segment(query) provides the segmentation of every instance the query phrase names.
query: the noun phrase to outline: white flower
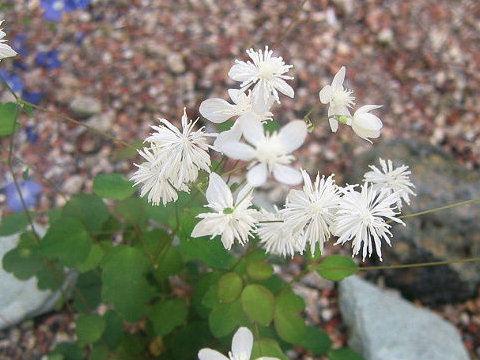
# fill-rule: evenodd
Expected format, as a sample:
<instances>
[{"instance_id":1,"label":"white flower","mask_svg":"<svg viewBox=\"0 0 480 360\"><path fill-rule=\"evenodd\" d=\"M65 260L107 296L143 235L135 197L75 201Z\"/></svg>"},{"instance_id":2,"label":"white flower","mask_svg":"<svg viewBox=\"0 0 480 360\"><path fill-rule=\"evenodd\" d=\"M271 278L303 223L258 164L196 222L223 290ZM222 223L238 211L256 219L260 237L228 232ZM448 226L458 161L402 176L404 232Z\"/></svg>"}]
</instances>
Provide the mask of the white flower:
<instances>
[{"instance_id":1,"label":"white flower","mask_svg":"<svg viewBox=\"0 0 480 360\"><path fill-rule=\"evenodd\" d=\"M208 235L212 238L221 234L221 240L225 248L229 250L233 244L235 239L243 245L248 242L248 237L252 235L256 223L255 216L256 210L248 208L252 205L252 187L246 186L240 190L235 203L230 189L221 177L215 173L211 173L208 187L206 191L206 198L208 202L206 206L213 210L213 212L207 213L201 213L197 217L202 219L194 228L191 235L193 237L200 237Z\"/></svg>"},{"instance_id":2,"label":"white flower","mask_svg":"<svg viewBox=\"0 0 480 360\"><path fill-rule=\"evenodd\" d=\"M295 251L303 252L303 249L298 248L298 240L295 239L291 231L285 222L285 218L282 213L275 209L275 212L270 212L264 209L263 208L257 216L258 221L256 234L260 237L260 242L264 245L266 252L286 257L289 256L293 258Z\"/></svg>"},{"instance_id":3,"label":"white flower","mask_svg":"<svg viewBox=\"0 0 480 360\"><path fill-rule=\"evenodd\" d=\"M231 350L227 357L215 350L208 348L201 349L198 354L198 360L250 360L252 350L253 346L253 334L248 328L244 327L240 327L236 332L233 337ZM279 360L278 358L268 357L261 357L256 360Z\"/></svg>"},{"instance_id":4,"label":"white flower","mask_svg":"<svg viewBox=\"0 0 480 360\"><path fill-rule=\"evenodd\" d=\"M234 104L233 105L222 99L218 98L213 98L203 101L200 105L199 111L202 116L214 123L222 123L235 116L239 116L231 129L220 133L214 143L214 147L221 151L223 143L230 141L238 141L242 134L242 128L247 127L251 121L264 122L272 119L273 114L269 110L273 102L273 97L263 113L257 113L253 108L251 91L245 92L235 89L229 89L228 93Z\"/></svg>"},{"instance_id":5,"label":"white flower","mask_svg":"<svg viewBox=\"0 0 480 360\"><path fill-rule=\"evenodd\" d=\"M335 212L337 211L339 202L339 192L332 175L327 178L323 176L320 178L318 172L314 185L306 171L302 170L304 185L302 190L291 190L287 196L286 201L285 208L281 211L287 227L294 233L303 233L301 247L305 248L307 242L310 243L310 252L314 254L317 242L319 244L320 252L323 252L324 243L329 239L331 233L330 228L334 220Z\"/></svg>"},{"instance_id":6,"label":"white flower","mask_svg":"<svg viewBox=\"0 0 480 360\"><path fill-rule=\"evenodd\" d=\"M337 244L342 244L352 239L353 255L358 254L363 244L363 260L373 252L373 242L378 256L382 261L381 244L381 239L385 241L391 246L390 240L388 236L393 236L389 230L391 226L385 221L388 219L405 225L403 222L395 217L398 213L394 211L397 200L397 194L388 194L386 191L378 192L369 184L364 184L361 188L361 192L356 191L353 187L347 187L339 203L339 209L336 214L335 222L333 228L333 234L339 237Z\"/></svg>"},{"instance_id":7,"label":"white flower","mask_svg":"<svg viewBox=\"0 0 480 360\"><path fill-rule=\"evenodd\" d=\"M353 90L345 89L343 86L346 71L343 65L334 77L331 85L326 85L319 93L319 97L322 104L329 104L328 115L329 121L332 132L336 132L338 129L338 121L330 116L339 115L350 116L349 108L353 107L355 104L355 97L352 96Z\"/></svg>"},{"instance_id":8,"label":"white flower","mask_svg":"<svg viewBox=\"0 0 480 360\"><path fill-rule=\"evenodd\" d=\"M373 165L368 166L373 170L364 174L364 182L372 184L375 190L387 189L391 193L397 193L398 197L397 206L400 211L402 204L402 199L405 203L410 204L409 195L416 196L412 189L414 186L409 177L411 173L407 165L402 165L395 169L391 160L384 161L381 157L379 160L381 166L381 170Z\"/></svg>"},{"instance_id":9,"label":"white flower","mask_svg":"<svg viewBox=\"0 0 480 360\"><path fill-rule=\"evenodd\" d=\"M17 52L12 49L9 45L5 44L6 40L2 40L6 35L6 34L1 28L0 30L0 61L5 58L12 57L17 55ZM0 26L4 21L5 20L0 20Z\"/></svg>"},{"instance_id":10,"label":"white flower","mask_svg":"<svg viewBox=\"0 0 480 360\"><path fill-rule=\"evenodd\" d=\"M257 122L252 122L243 130L243 134L246 140L250 145L236 141L226 142L222 148L224 154L231 158L246 161L252 161L247 174L247 179L249 184L254 187L263 185L270 173L273 173L274 178L282 183L290 185L296 185L301 183L302 179L301 173L288 165L296 158L291 153L300 147L303 143L307 134L307 128L303 121L298 120L291 122L282 128L278 133L266 134L261 123Z\"/></svg>"},{"instance_id":11,"label":"white flower","mask_svg":"<svg viewBox=\"0 0 480 360\"><path fill-rule=\"evenodd\" d=\"M252 49L247 50L247 53L253 62L247 60L247 62L236 60L229 72L229 77L236 81L242 82L240 86L243 92L252 85L255 85L252 92L253 98L253 107L257 113L261 113L267 108L270 101L270 97L273 97L275 101L279 102L278 91L292 98L294 97L294 89L284 81L294 77L284 75L293 66L285 64L282 57L276 57L272 56L273 52L266 45L264 53L262 50L255 51Z\"/></svg>"},{"instance_id":12,"label":"white flower","mask_svg":"<svg viewBox=\"0 0 480 360\"><path fill-rule=\"evenodd\" d=\"M163 177L171 181L174 186L178 188L185 184L196 180L200 169L210 173L211 162L210 157L207 151L210 146L207 142L207 137L214 135L205 133L203 127L197 131L193 131L196 122L188 121L185 109L181 120L183 132L182 132L165 119L160 119L162 126L151 126L155 131L145 140L151 143L151 147L157 150L159 155L157 161L163 164L161 169Z\"/></svg>"},{"instance_id":13,"label":"white flower","mask_svg":"<svg viewBox=\"0 0 480 360\"><path fill-rule=\"evenodd\" d=\"M169 202L178 200L177 192L164 175L165 173L163 170L164 164L159 159L159 154L158 150L146 148L137 152L146 160L142 165L133 164L139 168L131 178L135 182L134 186L143 183L140 196L143 197L148 193L148 201L154 205L159 205L161 201L165 205ZM180 189L184 191L188 191L188 187L182 186Z\"/></svg>"},{"instance_id":14,"label":"white flower","mask_svg":"<svg viewBox=\"0 0 480 360\"><path fill-rule=\"evenodd\" d=\"M383 126L382 121L378 117L368 112L381 107L381 105L365 105L356 110L351 121L352 128L357 135L371 143L373 142L368 138L378 138L380 135L380 131Z\"/></svg>"}]
</instances>

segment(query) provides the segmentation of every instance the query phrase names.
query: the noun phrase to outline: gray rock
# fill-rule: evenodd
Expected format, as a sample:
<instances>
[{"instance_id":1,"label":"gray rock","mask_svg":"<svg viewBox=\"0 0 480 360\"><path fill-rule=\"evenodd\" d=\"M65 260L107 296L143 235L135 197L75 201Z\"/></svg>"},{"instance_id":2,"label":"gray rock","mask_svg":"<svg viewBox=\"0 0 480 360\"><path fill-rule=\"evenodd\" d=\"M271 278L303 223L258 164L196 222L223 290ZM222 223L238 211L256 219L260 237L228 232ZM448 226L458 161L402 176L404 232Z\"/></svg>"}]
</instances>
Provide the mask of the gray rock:
<instances>
[{"instance_id":1,"label":"gray rock","mask_svg":"<svg viewBox=\"0 0 480 360\"><path fill-rule=\"evenodd\" d=\"M397 164L408 164L412 173L411 178L416 187L417 197L412 198L411 205L402 209L403 214L421 211L461 201L480 197L480 173L468 170L460 166L455 160L435 146L410 139L397 139L382 143L357 157L353 171L348 180L351 183L360 182L370 163L378 166L378 158L391 159ZM384 264L401 264L433 261L456 260L477 256L480 252L480 204L473 204L411 218L405 219L406 227L394 225L393 232L392 248L384 248ZM385 271L387 286L399 288L404 296L410 299L418 299L425 303L432 304L460 301L475 295L480 281L480 261L439 266Z\"/></svg>"},{"instance_id":2,"label":"gray rock","mask_svg":"<svg viewBox=\"0 0 480 360\"><path fill-rule=\"evenodd\" d=\"M75 98L71 101L69 106L72 113L76 116L80 118L87 118L93 115L100 113L101 109L101 103L97 99L89 97L84 96Z\"/></svg>"},{"instance_id":3,"label":"gray rock","mask_svg":"<svg viewBox=\"0 0 480 360\"><path fill-rule=\"evenodd\" d=\"M468 360L469 356L462 343L460 335L454 326L428 309L419 308L399 297L380 289L357 276L352 276L340 282L339 303L343 319L349 330L349 346L362 354L368 360Z\"/></svg>"},{"instance_id":4,"label":"gray rock","mask_svg":"<svg viewBox=\"0 0 480 360\"><path fill-rule=\"evenodd\" d=\"M37 288L37 278L32 278L26 281L22 281L15 278L12 274L8 273L0 265L0 330L18 323L24 319L33 317L47 312L53 309L55 305L60 298L61 292L42 291ZM20 237L20 233L5 237L0 237L0 264L2 263L3 257L9 251L16 246ZM46 231L46 229L38 225L34 228L43 236Z\"/></svg>"}]
</instances>

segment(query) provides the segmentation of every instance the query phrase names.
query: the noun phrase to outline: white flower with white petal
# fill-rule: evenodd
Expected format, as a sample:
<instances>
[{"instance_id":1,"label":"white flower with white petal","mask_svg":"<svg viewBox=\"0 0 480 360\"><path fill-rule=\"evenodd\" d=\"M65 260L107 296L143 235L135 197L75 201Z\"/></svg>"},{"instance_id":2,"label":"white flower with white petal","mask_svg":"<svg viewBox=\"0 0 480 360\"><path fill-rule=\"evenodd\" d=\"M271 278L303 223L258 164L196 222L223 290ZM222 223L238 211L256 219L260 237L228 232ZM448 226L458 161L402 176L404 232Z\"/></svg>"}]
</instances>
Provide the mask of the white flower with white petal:
<instances>
[{"instance_id":1,"label":"white flower with white petal","mask_svg":"<svg viewBox=\"0 0 480 360\"><path fill-rule=\"evenodd\" d=\"M175 187L179 187L184 184L194 181L198 176L198 171L203 170L210 173L211 160L208 151L209 146L207 138L215 135L206 133L203 127L196 131L192 131L197 121L189 121L184 108L184 113L181 120L182 126L182 132L166 119L160 119L162 126L151 126L155 131L145 140L151 143L151 147L157 150L159 154L158 161L162 163L162 176L170 180Z\"/></svg>"},{"instance_id":2,"label":"white flower with white petal","mask_svg":"<svg viewBox=\"0 0 480 360\"><path fill-rule=\"evenodd\" d=\"M261 123L257 122L252 122L243 130L243 134L246 140L250 145L236 141L226 142L222 148L224 154L231 158L246 161L251 161L247 175L247 180L250 185L255 187L263 185L266 181L269 174L273 174L273 177L279 182L290 185L299 185L302 181L302 176L299 170L295 169L289 165L295 160L294 156L290 154L302 145L307 135L307 128L304 121L297 120L289 123L282 128L278 133L266 134Z\"/></svg>"},{"instance_id":3,"label":"white flower with white petal","mask_svg":"<svg viewBox=\"0 0 480 360\"><path fill-rule=\"evenodd\" d=\"M396 193L390 194L384 191L378 191L368 184L364 184L359 192L352 187L347 187L339 201L339 209L336 214L335 220L332 233L340 238L335 244L343 244L348 241L352 240L353 255L358 254L363 245L363 260L375 251L382 261L381 242L383 239L387 244L391 246L389 237L393 237L390 231L391 225L385 220L391 220L406 225L399 219L395 216L399 214L395 210L398 197Z\"/></svg>"},{"instance_id":4,"label":"white flower with white petal","mask_svg":"<svg viewBox=\"0 0 480 360\"><path fill-rule=\"evenodd\" d=\"M349 121L349 125L351 125L353 130L357 135L371 143L373 142L368 138L376 138L380 137L381 129L383 126L382 121L376 116L368 112L372 110L377 109L381 107L381 105L365 105L356 110L354 114L352 119Z\"/></svg>"},{"instance_id":5,"label":"white flower with white petal","mask_svg":"<svg viewBox=\"0 0 480 360\"><path fill-rule=\"evenodd\" d=\"M224 100L219 98L213 98L203 101L200 105L199 111L202 116L214 123L222 123L234 117L239 116L230 130L219 133L214 143L215 148L222 151L222 146L225 142L232 141L238 141L241 137L243 128L249 126L250 121L265 122L272 119L273 114L269 111L273 103L273 97L263 113L257 113L253 108L251 91L246 92L236 89L229 89L228 93L234 104L231 104Z\"/></svg>"},{"instance_id":6,"label":"white flower with white petal","mask_svg":"<svg viewBox=\"0 0 480 360\"><path fill-rule=\"evenodd\" d=\"M160 160L159 151L155 149L145 148L142 150L137 151L146 161L140 165L134 164L138 169L130 179L135 182L134 186L142 184L140 196L142 197L148 194L148 202L154 205L159 205L161 201L165 206L168 202L175 201L178 199L177 191L164 175L165 173L163 170L164 164ZM186 186L182 185L179 190L187 191L189 190Z\"/></svg>"},{"instance_id":7,"label":"white flower with white petal","mask_svg":"<svg viewBox=\"0 0 480 360\"><path fill-rule=\"evenodd\" d=\"M410 204L410 195L417 196L412 189L416 187L414 185L410 180L411 171L409 170L408 166L404 165L394 168L393 164L391 160L386 161L380 158L379 161L381 166L381 170L373 165L369 166L372 171L366 172L364 175L364 182L372 184L373 188L377 190L387 189L391 193L397 193L399 197L397 203L398 210L402 208L402 199L405 203Z\"/></svg>"},{"instance_id":8,"label":"white flower with white petal","mask_svg":"<svg viewBox=\"0 0 480 360\"><path fill-rule=\"evenodd\" d=\"M247 243L249 238L254 230L256 222L255 216L257 211L249 207L252 205L252 188L247 185L240 190L234 203L232 194L230 189L222 178L217 173L211 173L208 187L206 191L206 198L209 203L205 206L210 208L212 212L200 214L196 216L202 220L194 227L191 236L194 237L210 236L213 238L218 235L221 236L221 242L228 251L236 240L243 245Z\"/></svg>"},{"instance_id":9,"label":"white flower with white petal","mask_svg":"<svg viewBox=\"0 0 480 360\"><path fill-rule=\"evenodd\" d=\"M275 209L275 212L270 212L264 209L262 209L257 216L258 222L256 232L260 239L260 243L264 246L266 252L286 257L289 256L293 258L295 251L303 252L303 249L298 247L298 240L293 235L290 228L286 225L285 218L282 213Z\"/></svg>"},{"instance_id":10,"label":"white flower with white petal","mask_svg":"<svg viewBox=\"0 0 480 360\"><path fill-rule=\"evenodd\" d=\"M254 341L252 332L248 328L244 327L240 327L236 332L233 337L231 350L228 355L228 357L215 350L208 348L201 349L198 354L198 360L250 360ZM261 357L256 360L279 360L278 358L268 357Z\"/></svg>"},{"instance_id":11,"label":"white flower with white petal","mask_svg":"<svg viewBox=\"0 0 480 360\"><path fill-rule=\"evenodd\" d=\"M338 129L338 121L331 117L336 115L341 116L350 116L349 108L353 107L355 104L355 97L352 96L353 90L345 89L343 86L346 71L344 65L335 75L331 85L326 85L319 93L321 103L329 105L328 113L329 121L332 132L336 132Z\"/></svg>"},{"instance_id":12,"label":"white flower with white petal","mask_svg":"<svg viewBox=\"0 0 480 360\"><path fill-rule=\"evenodd\" d=\"M242 92L254 84L252 92L253 100L253 107L257 113L265 112L272 98L280 104L278 93L279 92L292 98L294 97L294 89L284 81L294 78L285 74L294 66L285 64L282 57L278 57L272 56L273 52L266 46L264 51L260 50L256 51L252 49L246 51L252 61L245 62L237 60L228 73L229 77L236 81L240 81Z\"/></svg>"},{"instance_id":13,"label":"white flower with white petal","mask_svg":"<svg viewBox=\"0 0 480 360\"><path fill-rule=\"evenodd\" d=\"M323 252L324 243L328 240L331 234L330 228L334 220L336 210L337 212L340 197L338 188L331 174L327 179L323 175L320 179L318 172L314 184L309 177L306 171L302 170L304 185L302 190L298 190L292 189L287 196L286 201L285 208L281 210L287 228L294 233L299 233L303 234L300 247L305 248L307 243L310 243L310 250L313 255L317 243L321 252Z\"/></svg>"},{"instance_id":14,"label":"white flower with white petal","mask_svg":"<svg viewBox=\"0 0 480 360\"><path fill-rule=\"evenodd\" d=\"M6 40L2 39L6 36L6 34L1 28L0 30L0 61L5 58L12 57L17 55L17 52L12 49L9 45L5 44ZM5 20L0 20L0 26L4 21Z\"/></svg>"}]
</instances>

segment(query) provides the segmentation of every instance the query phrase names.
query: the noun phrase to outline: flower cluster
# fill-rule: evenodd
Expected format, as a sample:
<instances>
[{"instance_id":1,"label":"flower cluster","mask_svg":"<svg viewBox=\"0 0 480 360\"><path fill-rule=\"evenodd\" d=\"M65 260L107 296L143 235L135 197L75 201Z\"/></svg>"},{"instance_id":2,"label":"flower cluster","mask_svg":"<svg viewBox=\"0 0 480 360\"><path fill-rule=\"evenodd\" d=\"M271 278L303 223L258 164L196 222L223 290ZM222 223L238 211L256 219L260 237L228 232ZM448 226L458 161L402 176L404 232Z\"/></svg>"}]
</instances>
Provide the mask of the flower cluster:
<instances>
[{"instance_id":1,"label":"flower cluster","mask_svg":"<svg viewBox=\"0 0 480 360\"><path fill-rule=\"evenodd\" d=\"M1 28L0 30L0 61L5 58L12 57L17 55L17 52L10 47L10 46L6 44L4 38L6 34ZM5 20L0 20L0 26L4 21Z\"/></svg>"},{"instance_id":2,"label":"flower cluster","mask_svg":"<svg viewBox=\"0 0 480 360\"><path fill-rule=\"evenodd\" d=\"M146 140L151 145L138 152L146 160L132 177L136 184L142 184L141 196L148 194L148 200L155 205L177 200L177 191L189 191L189 184L196 180L199 170L210 172L210 159L207 152L210 147L230 158L246 162L246 183L234 198L229 186L219 174L211 171L206 194L208 211L196 216L199 220L192 232L191 237L219 237L228 251L236 241L243 246L255 235L268 253L292 257L297 253L323 251L324 245L332 236L337 237L336 245L351 241L354 256L362 250L363 259L375 251L381 259L381 243L390 244L392 222L403 223L398 217L403 202L409 203L409 196L414 195L407 165L394 168L393 162L380 159L381 170L374 166L365 175L363 185L349 185L342 187L335 183L334 176L321 176L318 172L313 182L307 172L293 167L295 159L293 152L302 146L307 136L307 127L304 121L292 120L276 132L268 132L263 124L273 119L272 106L280 101L279 92L293 98L294 91L286 81L292 79L287 73L293 66L285 64L282 58L273 56L273 52L266 47L264 51L247 50L251 61L236 61L228 73L233 80L241 82L239 89L228 89L232 104L221 98L211 98L202 102L199 109L202 116L217 125L231 119L236 120L231 128L218 134L206 134L203 129L193 132L194 123L189 123L185 113L182 119L183 133L164 119L161 126L152 126L155 131ZM349 109L354 106L353 90L344 89L345 67L341 67L330 85L325 86L319 93L321 103L329 104L328 117L332 131L337 131L339 122L350 125L359 136L367 140L378 137L382 126L380 119L368 112L380 106L369 104L358 109L352 116ZM270 178L287 185L303 185L302 189L290 189L282 208L273 210L259 209L253 205L254 191ZM217 136L213 146L207 143L207 136Z\"/></svg>"},{"instance_id":3,"label":"flower cluster","mask_svg":"<svg viewBox=\"0 0 480 360\"><path fill-rule=\"evenodd\" d=\"M351 126L354 132L359 136L367 141L371 142L370 138L378 138L380 135L380 131L383 126L382 121L376 116L369 112L382 106L376 105L365 105L356 110L353 116L350 114L350 110L355 104L355 98L352 90L344 88L343 84L345 79L346 68L342 66L335 76L331 84L324 87L319 93L321 103L329 105L328 114L329 121L332 132L338 131L338 122Z\"/></svg>"},{"instance_id":4,"label":"flower cluster","mask_svg":"<svg viewBox=\"0 0 480 360\"><path fill-rule=\"evenodd\" d=\"M148 201L154 205L165 204L178 199L178 191L190 191L189 184L197 179L199 170L210 172L211 161L208 152L209 145L207 139L211 134L205 133L203 127L196 131L192 131L197 121L188 121L185 109L181 120L182 126L182 132L166 119L160 119L161 126L152 126L154 132L145 140L149 145L138 152L146 161L139 165L135 164L138 169L131 178L135 183L135 185L142 184L141 193L142 197L148 194Z\"/></svg>"},{"instance_id":5,"label":"flower cluster","mask_svg":"<svg viewBox=\"0 0 480 360\"><path fill-rule=\"evenodd\" d=\"M85 10L91 2L91 0L41 0L40 5L44 10L44 19L49 21L53 21L57 22L61 20L64 12L72 12L76 10Z\"/></svg>"}]
</instances>

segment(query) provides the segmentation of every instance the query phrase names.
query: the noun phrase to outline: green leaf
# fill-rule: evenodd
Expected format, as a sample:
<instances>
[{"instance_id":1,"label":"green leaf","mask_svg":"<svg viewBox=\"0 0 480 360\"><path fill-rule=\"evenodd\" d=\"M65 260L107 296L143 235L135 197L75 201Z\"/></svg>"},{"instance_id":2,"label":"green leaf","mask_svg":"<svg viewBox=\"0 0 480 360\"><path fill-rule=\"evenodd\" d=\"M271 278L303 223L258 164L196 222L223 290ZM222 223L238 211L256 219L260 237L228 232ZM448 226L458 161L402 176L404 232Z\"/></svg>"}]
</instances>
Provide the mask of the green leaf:
<instances>
[{"instance_id":1,"label":"green leaf","mask_svg":"<svg viewBox=\"0 0 480 360\"><path fill-rule=\"evenodd\" d=\"M114 310L109 310L104 314L105 324L105 329L104 333L102 337L106 344L112 349L116 348L119 344L124 334L124 328L123 321L119 314Z\"/></svg>"},{"instance_id":2,"label":"green leaf","mask_svg":"<svg viewBox=\"0 0 480 360\"><path fill-rule=\"evenodd\" d=\"M67 202L63 209L63 214L79 220L89 232L99 232L102 228L103 223L109 218L109 211L102 199L95 195L85 194L81 194L73 197Z\"/></svg>"},{"instance_id":3,"label":"green leaf","mask_svg":"<svg viewBox=\"0 0 480 360\"><path fill-rule=\"evenodd\" d=\"M116 212L121 216L122 216L126 223L134 226L139 229L143 229L147 227L148 220L146 212L146 207L143 200L139 198L127 198L119 203L116 208Z\"/></svg>"},{"instance_id":4,"label":"green leaf","mask_svg":"<svg viewBox=\"0 0 480 360\"><path fill-rule=\"evenodd\" d=\"M122 245L114 248L108 253L104 259L103 264L102 281L103 285L102 292L102 297L104 301L114 303L118 311L124 316L127 321L135 321L144 313L144 304L150 299L153 294L153 289L146 280L144 274L150 267L150 263L144 254L137 249Z\"/></svg>"},{"instance_id":5,"label":"green leaf","mask_svg":"<svg viewBox=\"0 0 480 360\"><path fill-rule=\"evenodd\" d=\"M331 349L328 353L329 360L365 360L364 357L357 353L352 350L345 348L341 348L339 349Z\"/></svg>"},{"instance_id":6,"label":"green leaf","mask_svg":"<svg viewBox=\"0 0 480 360\"><path fill-rule=\"evenodd\" d=\"M40 290L56 290L60 288L63 284L65 279L65 274L62 266L56 261L46 260L48 266L43 267L37 274L38 281L37 285Z\"/></svg>"},{"instance_id":7,"label":"green leaf","mask_svg":"<svg viewBox=\"0 0 480 360\"><path fill-rule=\"evenodd\" d=\"M193 238L180 240L180 250L184 258L185 262L193 260L200 260L210 267L220 269L228 269L234 258L223 246L220 240L217 239L211 240L206 237L200 238Z\"/></svg>"},{"instance_id":8,"label":"green leaf","mask_svg":"<svg viewBox=\"0 0 480 360\"><path fill-rule=\"evenodd\" d=\"M242 292L241 298L243 309L246 315L252 320L262 325L267 326L271 321L273 317L275 305L275 299L273 294L265 286L254 284L246 286Z\"/></svg>"},{"instance_id":9,"label":"green leaf","mask_svg":"<svg viewBox=\"0 0 480 360\"><path fill-rule=\"evenodd\" d=\"M249 277L255 280L265 280L270 278L273 274L273 269L272 267L266 260L262 259L257 259L248 263L246 270Z\"/></svg>"},{"instance_id":10,"label":"green leaf","mask_svg":"<svg viewBox=\"0 0 480 360\"><path fill-rule=\"evenodd\" d=\"M323 260L322 263L317 266L316 269L319 274L326 279L334 281L339 281L358 272L358 265L349 257L341 255L331 255ZM340 269L342 268L350 268L348 269Z\"/></svg>"},{"instance_id":11,"label":"green leaf","mask_svg":"<svg viewBox=\"0 0 480 360\"><path fill-rule=\"evenodd\" d=\"M208 327L205 321L195 321L187 323L187 325L176 330L174 334L165 338L165 345L168 352L162 358L166 359L185 360L190 360L198 358L197 354L200 349L208 347L213 343Z\"/></svg>"},{"instance_id":12,"label":"green leaf","mask_svg":"<svg viewBox=\"0 0 480 360\"><path fill-rule=\"evenodd\" d=\"M98 176L94 179L93 186L93 191L99 196L103 198L114 200L122 200L127 198L135 192L135 188L133 187L133 183L126 179L120 174L112 173L114 174L103 174Z\"/></svg>"},{"instance_id":13,"label":"green leaf","mask_svg":"<svg viewBox=\"0 0 480 360\"><path fill-rule=\"evenodd\" d=\"M2 222L0 226L0 236L8 236L22 231L29 225L29 221L26 213L22 211L23 212L16 212L2 219ZM31 217L33 218L34 214L33 212L29 212Z\"/></svg>"},{"instance_id":14,"label":"green leaf","mask_svg":"<svg viewBox=\"0 0 480 360\"><path fill-rule=\"evenodd\" d=\"M281 127L280 123L277 121L272 120L267 122L264 125L264 129L269 133L278 132Z\"/></svg>"},{"instance_id":15,"label":"green leaf","mask_svg":"<svg viewBox=\"0 0 480 360\"><path fill-rule=\"evenodd\" d=\"M12 102L6 103L0 103L0 136L10 135L19 129L19 125L16 121L18 114L18 109L16 103Z\"/></svg>"},{"instance_id":16,"label":"green leaf","mask_svg":"<svg viewBox=\"0 0 480 360\"><path fill-rule=\"evenodd\" d=\"M92 314L78 317L76 321L76 327L77 339L80 346L84 346L95 342L100 339L105 329L105 322L104 318L97 314Z\"/></svg>"},{"instance_id":17,"label":"green leaf","mask_svg":"<svg viewBox=\"0 0 480 360\"><path fill-rule=\"evenodd\" d=\"M194 307L198 314L204 317L207 317L210 311L210 307L207 307L203 302L204 296L209 290L213 284L217 284L221 274L212 272L204 275L197 281L195 283L195 288L194 293L192 297L192 300ZM218 292L216 288L214 293Z\"/></svg>"},{"instance_id":18,"label":"green leaf","mask_svg":"<svg viewBox=\"0 0 480 360\"><path fill-rule=\"evenodd\" d=\"M180 325L185 321L187 314L187 306L183 298L178 298L173 300L169 300L164 302L158 303L150 307L147 313L148 318L152 321L154 330L156 335L161 336L168 334L176 327Z\"/></svg>"},{"instance_id":19,"label":"green leaf","mask_svg":"<svg viewBox=\"0 0 480 360\"><path fill-rule=\"evenodd\" d=\"M219 280L218 285L218 297L221 302L230 303L236 300L240 295L242 291L243 284L242 280L238 274L233 272L224 274Z\"/></svg>"},{"instance_id":20,"label":"green leaf","mask_svg":"<svg viewBox=\"0 0 480 360\"><path fill-rule=\"evenodd\" d=\"M104 360L109 359L109 350L105 345L101 344L95 344L92 349L88 358L88 360Z\"/></svg>"},{"instance_id":21,"label":"green leaf","mask_svg":"<svg viewBox=\"0 0 480 360\"><path fill-rule=\"evenodd\" d=\"M260 339L256 340L253 347L251 359L256 359L260 357L273 357L277 358L281 360L289 360L289 358L284 354L279 345L275 340L271 339Z\"/></svg>"},{"instance_id":22,"label":"green leaf","mask_svg":"<svg viewBox=\"0 0 480 360\"><path fill-rule=\"evenodd\" d=\"M76 268L79 272L86 272L95 269L100 263L103 258L105 253L102 247L98 244L94 244L90 247L90 251L85 260L77 265Z\"/></svg>"},{"instance_id":23,"label":"green leaf","mask_svg":"<svg viewBox=\"0 0 480 360\"><path fill-rule=\"evenodd\" d=\"M40 255L38 249L38 245L34 236L31 232L21 234L19 242L17 246L5 254L3 258L3 267L6 271L12 273L17 278L21 280L26 280L36 275L44 266L44 261Z\"/></svg>"},{"instance_id":24,"label":"green leaf","mask_svg":"<svg viewBox=\"0 0 480 360\"><path fill-rule=\"evenodd\" d=\"M222 337L228 335L234 331L239 325L247 321L243 312L242 307L241 300L236 301L231 303L224 303L220 304L212 310L209 316L209 326L212 333L215 337Z\"/></svg>"},{"instance_id":25,"label":"green leaf","mask_svg":"<svg viewBox=\"0 0 480 360\"><path fill-rule=\"evenodd\" d=\"M63 342L58 344L57 344L55 348L48 357L59 355L63 357L60 359L67 360L83 360L82 352L81 349L76 345L78 344L72 343Z\"/></svg>"},{"instance_id":26,"label":"green leaf","mask_svg":"<svg viewBox=\"0 0 480 360\"><path fill-rule=\"evenodd\" d=\"M91 271L79 275L76 284L76 289L73 293L74 306L77 311L80 312L86 313L93 309L96 309L100 303L101 299L101 285L102 287L100 276L95 271Z\"/></svg>"},{"instance_id":27,"label":"green leaf","mask_svg":"<svg viewBox=\"0 0 480 360\"><path fill-rule=\"evenodd\" d=\"M300 312L304 310L305 304L302 298L295 294L289 289L283 291L277 296L274 317L274 322L275 328L279 336L284 340L293 344L298 344L303 341L303 339L307 332L307 328L303 319L300 315Z\"/></svg>"},{"instance_id":28,"label":"green leaf","mask_svg":"<svg viewBox=\"0 0 480 360\"><path fill-rule=\"evenodd\" d=\"M45 257L56 258L64 265L69 267L73 267L86 259L89 253L92 243L90 238L83 225L75 219L67 217L63 217L52 224L45 235L41 240L39 246L40 253Z\"/></svg>"},{"instance_id":29,"label":"green leaf","mask_svg":"<svg viewBox=\"0 0 480 360\"><path fill-rule=\"evenodd\" d=\"M324 332L312 326L308 326L307 329L306 334L302 341L298 344L305 349L309 350L318 355L326 354L331 348L332 342L328 335Z\"/></svg>"}]
</instances>

